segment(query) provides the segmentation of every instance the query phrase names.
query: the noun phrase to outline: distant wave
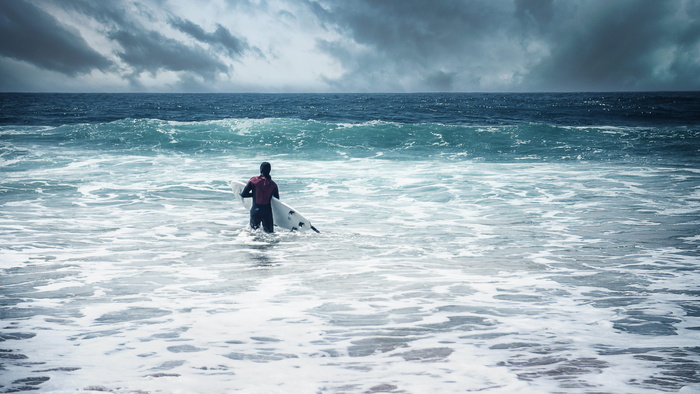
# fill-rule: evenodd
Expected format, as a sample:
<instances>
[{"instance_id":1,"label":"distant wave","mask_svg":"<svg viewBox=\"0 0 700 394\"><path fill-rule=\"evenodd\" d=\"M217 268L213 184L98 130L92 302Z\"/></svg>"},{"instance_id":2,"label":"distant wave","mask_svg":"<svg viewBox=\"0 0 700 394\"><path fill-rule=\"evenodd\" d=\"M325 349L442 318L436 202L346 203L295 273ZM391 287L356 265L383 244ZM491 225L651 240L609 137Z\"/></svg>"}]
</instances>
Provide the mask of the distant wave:
<instances>
[{"instance_id":1,"label":"distant wave","mask_svg":"<svg viewBox=\"0 0 700 394\"><path fill-rule=\"evenodd\" d=\"M188 122L151 119L124 119L111 122L62 125L57 127L37 126L0 126L0 141L6 154L13 150L40 146L109 151L133 154L178 152L188 154L243 155L290 155L303 159L331 160L349 158L379 157L389 160L442 158L463 160L506 161L525 160L538 161L585 160L664 161L696 163L700 146L700 130L686 127L659 128L607 126L562 126L534 123L519 125L493 125L489 126L449 125L437 123L405 123L382 121L354 123L278 118L250 119L245 118Z\"/></svg>"},{"instance_id":2,"label":"distant wave","mask_svg":"<svg viewBox=\"0 0 700 394\"><path fill-rule=\"evenodd\" d=\"M515 125L535 123L569 126L627 126L661 127L691 125L699 126L700 112L700 92L642 92L638 93L527 93L513 94L491 93L341 94L34 94L0 93L0 125L53 125L84 123L106 123L124 119L158 119L184 122L235 119L264 119L285 118L354 124L373 121L383 121L409 124L436 123L456 125Z\"/></svg>"}]
</instances>

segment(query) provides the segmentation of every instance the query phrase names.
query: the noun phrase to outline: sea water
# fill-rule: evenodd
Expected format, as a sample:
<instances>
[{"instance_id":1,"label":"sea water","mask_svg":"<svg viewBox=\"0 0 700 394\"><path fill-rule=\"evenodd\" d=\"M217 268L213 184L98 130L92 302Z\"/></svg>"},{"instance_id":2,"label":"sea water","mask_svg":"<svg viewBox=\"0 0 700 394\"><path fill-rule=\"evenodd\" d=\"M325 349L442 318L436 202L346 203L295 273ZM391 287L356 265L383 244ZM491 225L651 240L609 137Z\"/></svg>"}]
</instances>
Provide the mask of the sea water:
<instances>
[{"instance_id":1,"label":"sea water","mask_svg":"<svg viewBox=\"0 0 700 394\"><path fill-rule=\"evenodd\" d=\"M0 391L155 393L555 393L700 392L700 93L518 94L296 95L0 94ZM283 200L307 216L321 232L259 234L246 228L249 215L234 199L228 182L256 176L261 161L269 161Z\"/></svg>"}]
</instances>

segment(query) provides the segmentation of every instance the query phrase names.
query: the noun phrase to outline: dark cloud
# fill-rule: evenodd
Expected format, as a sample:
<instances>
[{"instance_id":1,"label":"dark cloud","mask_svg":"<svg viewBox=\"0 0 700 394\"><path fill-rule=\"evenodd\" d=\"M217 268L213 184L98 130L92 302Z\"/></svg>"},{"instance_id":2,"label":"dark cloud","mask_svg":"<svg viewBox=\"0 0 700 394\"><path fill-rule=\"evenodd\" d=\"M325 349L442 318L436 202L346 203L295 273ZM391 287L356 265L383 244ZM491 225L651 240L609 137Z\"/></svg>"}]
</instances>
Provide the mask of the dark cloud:
<instances>
[{"instance_id":1,"label":"dark cloud","mask_svg":"<svg viewBox=\"0 0 700 394\"><path fill-rule=\"evenodd\" d=\"M59 88L90 80L97 87L193 91L234 89L243 85L248 90L284 90L285 86L316 91L520 91L673 90L700 90L700 0L655 1L649 0L591 0L580 2L564 0L378 0L281 0L273 2L253 0L193 3L182 0L0 0L0 90L38 89L53 80ZM93 71L101 70L109 82L98 81ZM244 19L259 21L256 28ZM88 42L103 45L91 48ZM219 11L207 15L205 9ZM236 75L248 80L233 80Z\"/></svg>"},{"instance_id":2,"label":"dark cloud","mask_svg":"<svg viewBox=\"0 0 700 394\"><path fill-rule=\"evenodd\" d=\"M33 5L22 0L0 1L0 55L29 63L42 68L73 76L90 72L95 69L106 70L111 66L111 62L88 45L78 32L69 29L47 13Z\"/></svg>"},{"instance_id":3,"label":"dark cloud","mask_svg":"<svg viewBox=\"0 0 700 394\"><path fill-rule=\"evenodd\" d=\"M488 1L473 1L449 0L434 2L419 0L387 0L379 2L367 0L348 2L322 1L311 7L323 22L339 31L344 38L351 38L350 42L319 42L319 49L339 58L347 71L343 77L347 82L348 87L356 85L355 81L367 76L376 75L382 78L407 79L414 85L407 89L449 91L459 87L458 81L469 80L478 80L478 73L485 71L487 62L501 61L502 57L494 49L507 33L513 19L502 18L510 10L508 3ZM360 51L349 49L358 44L366 50ZM379 81L371 81L368 86L377 85Z\"/></svg>"},{"instance_id":4,"label":"dark cloud","mask_svg":"<svg viewBox=\"0 0 700 394\"><path fill-rule=\"evenodd\" d=\"M116 55L124 62L127 69L126 74L133 84L137 75L144 72L154 75L163 70L191 73L198 75L208 80L214 80L217 72L227 72L229 67L214 54L199 45L189 46L177 40L167 37L158 31L146 28L132 15L125 8L123 2L99 2L84 0L74 0L64 2L65 7L74 9L102 23L107 38L119 44L122 50L117 50ZM136 4L141 15L146 19L150 19L157 23L157 15L153 15L153 10L140 4ZM222 34L224 43L230 35ZM190 31L196 25L191 24Z\"/></svg>"},{"instance_id":5,"label":"dark cloud","mask_svg":"<svg viewBox=\"0 0 700 394\"><path fill-rule=\"evenodd\" d=\"M123 48L117 54L125 63L133 67L136 72L149 72L153 74L161 70L180 71L190 71L209 78L213 78L215 72L228 72L228 67L205 51L200 48L187 46L173 39L168 38L155 31L145 31L135 32L122 30L110 33L108 37L118 43Z\"/></svg>"},{"instance_id":6,"label":"dark cloud","mask_svg":"<svg viewBox=\"0 0 700 394\"><path fill-rule=\"evenodd\" d=\"M436 88L436 90L443 91L449 91L453 89L454 80L456 75L456 72L450 72L438 71L434 73L426 76L425 84Z\"/></svg>"},{"instance_id":7,"label":"dark cloud","mask_svg":"<svg viewBox=\"0 0 700 394\"><path fill-rule=\"evenodd\" d=\"M671 39L667 46L674 49L672 57L669 62L668 71L672 76L675 83L674 88L700 90L700 1L686 3L686 7L681 10L682 18L678 19L669 18L668 24L680 30L675 40ZM661 88L668 89L667 85Z\"/></svg>"},{"instance_id":8,"label":"dark cloud","mask_svg":"<svg viewBox=\"0 0 700 394\"><path fill-rule=\"evenodd\" d=\"M586 13L572 9L568 14L568 24L562 23L550 32L551 55L543 59L530 73L534 85L556 90L633 90L649 88L682 88L686 80L678 78L680 73L660 75L664 63L677 64L678 56L683 54L670 50L681 43L678 37L686 35L690 26L678 23L678 2L645 1L618 1L602 3L592 12ZM698 51L698 39L697 35L684 47ZM686 69L689 65L696 74L700 69L697 64L693 65L686 64L680 67ZM586 23L580 23L582 17Z\"/></svg>"},{"instance_id":9,"label":"dark cloud","mask_svg":"<svg viewBox=\"0 0 700 394\"><path fill-rule=\"evenodd\" d=\"M154 76L164 70L183 73L180 77L181 86L192 87L198 79L215 82L217 73L226 73L230 71L229 67L222 59L217 50L221 49L230 56L240 56L250 48L245 40L237 38L221 25L217 24L217 29L212 33L208 33L194 23L163 12L156 13L144 4L134 3L143 18L157 22L159 18L167 17L170 25L198 40L199 44L190 45L166 36L159 31L147 28L125 9L123 2L98 2L83 0L74 0L64 2L65 8L71 8L100 22L103 26L105 36L122 47L114 53L124 62L125 68L124 73L132 85L138 88L138 76L142 73L148 73ZM217 48L213 51L210 46Z\"/></svg>"},{"instance_id":10,"label":"dark cloud","mask_svg":"<svg viewBox=\"0 0 700 394\"><path fill-rule=\"evenodd\" d=\"M493 89L528 90L620 90L700 88L700 40L697 0L679 1L607 0L579 2L544 0L515 0L508 2L447 0L435 2L416 0L361 0L346 2L318 0L309 4L324 24L344 37L335 41L319 40L319 49L338 59L345 69L345 74L334 82L339 86L352 87L360 80L393 75L394 80L409 79L414 81L413 88L432 90L470 90ZM374 80L366 85L377 86L381 80Z\"/></svg>"},{"instance_id":11,"label":"dark cloud","mask_svg":"<svg viewBox=\"0 0 700 394\"><path fill-rule=\"evenodd\" d=\"M428 2L421 0L387 0L378 2L369 0L360 0L349 2L329 2L320 16L335 24L358 43L369 46L390 56L407 56L409 61L424 64L432 63L431 56L442 56L454 50L463 50L472 46L478 46L478 40L488 39L488 35L502 24L497 18L500 13L495 5L499 3L488 1L479 1L467 2L459 0L447 0L436 2Z\"/></svg>"},{"instance_id":12,"label":"dark cloud","mask_svg":"<svg viewBox=\"0 0 700 394\"><path fill-rule=\"evenodd\" d=\"M254 51L243 38L238 38L219 23L213 32L208 32L194 23L172 15L152 2L143 3L119 1L55 0L50 3L70 14L98 22L98 35L119 45L110 49L104 55L91 48L81 36L64 25L53 16L36 6L23 0L0 1L0 55L31 63L37 66L73 76L110 68L128 81L133 88L141 89L139 77L143 72L155 77L162 71L171 71L179 73L182 86L189 88L196 85L197 81L216 81L218 73L230 73L230 67L226 61L233 61L248 51ZM176 29L194 38L196 42L189 44L167 36L159 30L153 29L149 22L156 26L167 22ZM3 86L18 78L5 77ZM107 56L122 60L119 64L109 60Z\"/></svg>"},{"instance_id":13,"label":"dark cloud","mask_svg":"<svg viewBox=\"0 0 700 394\"><path fill-rule=\"evenodd\" d=\"M224 49L229 55L236 56L242 55L249 47L246 41L231 34L229 30L219 24L213 33L208 33L201 27L193 22L176 17L171 17L170 24L182 32L189 35L199 41L217 47Z\"/></svg>"},{"instance_id":14,"label":"dark cloud","mask_svg":"<svg viewBox=\"0 0 700 394\"><path fill-rule=\"evenodd\" d=\"M553 10L553 0L515 0L516 18L522 22L527 27L533 27L536 29L545 29L552 21L554 13Z\"/></svg>"}]
</instances>

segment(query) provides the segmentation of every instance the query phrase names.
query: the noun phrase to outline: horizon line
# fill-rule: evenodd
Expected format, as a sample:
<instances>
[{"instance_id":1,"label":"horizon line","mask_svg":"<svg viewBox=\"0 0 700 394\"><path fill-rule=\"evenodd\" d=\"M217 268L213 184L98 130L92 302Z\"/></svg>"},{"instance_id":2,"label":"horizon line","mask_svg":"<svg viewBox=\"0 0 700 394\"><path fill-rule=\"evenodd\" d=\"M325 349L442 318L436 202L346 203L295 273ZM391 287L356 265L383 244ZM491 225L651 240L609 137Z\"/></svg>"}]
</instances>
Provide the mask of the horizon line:
<instances>
[{"instance_id":1,"label":"horizon line","mask_svg":"<svg viewBox=\"0 0 700 394\"><path fill-rule=\"evenodd\" d=\"M296 92L257 92L253 91L245 92L161 92L117 91L87 92L75 91L76 92L62 91L0 91L0 94L145 94L199 94L224 95L239 94L262 95L331 95L335 94L340 95L401 95L424 94L533 94L612 94L635 93L698 93L700 90L601 90L579 91L574 90L568 91L550 91L544 90L542 91L427 91L405 92Z\"/></svg>"}]
</instances>

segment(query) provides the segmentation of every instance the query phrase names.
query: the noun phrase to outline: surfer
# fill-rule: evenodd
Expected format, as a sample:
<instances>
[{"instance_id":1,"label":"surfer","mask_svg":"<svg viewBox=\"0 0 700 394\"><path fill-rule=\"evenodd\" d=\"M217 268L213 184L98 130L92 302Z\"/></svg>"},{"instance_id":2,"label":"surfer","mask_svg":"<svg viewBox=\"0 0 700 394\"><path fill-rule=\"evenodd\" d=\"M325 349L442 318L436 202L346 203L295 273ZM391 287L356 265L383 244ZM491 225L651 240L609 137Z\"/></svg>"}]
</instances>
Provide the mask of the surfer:
<instances>
[{"instance_id":1,"label":"surfer","mask_svg":"<svg viewBox=\"0 0 700 394\"><path fill-rule=\"evenodd\" d=\"M279 199L279 193L277 184L273 181L270 175L271 165L267 162L263 162L260 167L260 175L250 179L240 194L242 198L254 198L250 212L250 226L254 229L258 229L262 223L263 230L268 233L272 233L274 231L271 201L273 196Z\"/></svg>"}]
</instances>

